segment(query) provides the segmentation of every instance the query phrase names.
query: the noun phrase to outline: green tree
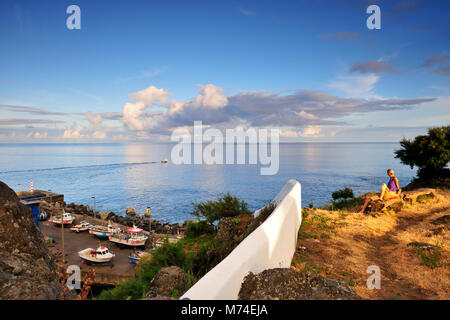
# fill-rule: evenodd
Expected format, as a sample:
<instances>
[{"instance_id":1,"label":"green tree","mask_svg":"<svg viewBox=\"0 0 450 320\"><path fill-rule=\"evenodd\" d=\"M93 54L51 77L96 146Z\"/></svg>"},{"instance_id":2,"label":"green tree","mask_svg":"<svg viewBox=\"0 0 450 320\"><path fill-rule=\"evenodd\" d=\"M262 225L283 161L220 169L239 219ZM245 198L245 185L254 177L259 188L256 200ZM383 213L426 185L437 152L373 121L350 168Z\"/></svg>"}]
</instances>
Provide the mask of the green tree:
<instances>
[{"instance_id":1,"label":"green tree","mask_svg":"<svg viewBox=\"0 0 450 320\"><path fill-rule=\"evenodd\" d=\"M191 214L200 218L204 218L211 224L220 219L224 217L234 217L243 214L252 214L248 209L246 202L235 197L228 193L223 197L219 198L215 201L208 200L208 201L197 203L193 203L194 207L194 211L191 212Z\"/></svg>"},{"instance_id":2,"label":"green tree","mask_svg":"<svg viewBox=\"0 0 450 320\"><path fill-rule=\"evenodd\" d=\"M341 189L336 191L332 193L332 196L333 200L343 199L350 198L354 198L354 195L353 190L348 187L343 188L345 189Z\"/></svg>"},{"instance_id":3,"label":"green tree","mask_svg":"<svg viewBox=\"0 0 450 320\"><path fill-rule=\"evenodd\" d=\"M430 179L447 175L449 170L446 167L450 160L450 126L445 126L441 127L428 129L428 134L415 137L412 141L405 138L400 142L402 148L395 151L395 157L400 159L403 164L409 165L412 169L415 165L418 169L417 176L421 179Z\"/></svg>"}]
</instances>

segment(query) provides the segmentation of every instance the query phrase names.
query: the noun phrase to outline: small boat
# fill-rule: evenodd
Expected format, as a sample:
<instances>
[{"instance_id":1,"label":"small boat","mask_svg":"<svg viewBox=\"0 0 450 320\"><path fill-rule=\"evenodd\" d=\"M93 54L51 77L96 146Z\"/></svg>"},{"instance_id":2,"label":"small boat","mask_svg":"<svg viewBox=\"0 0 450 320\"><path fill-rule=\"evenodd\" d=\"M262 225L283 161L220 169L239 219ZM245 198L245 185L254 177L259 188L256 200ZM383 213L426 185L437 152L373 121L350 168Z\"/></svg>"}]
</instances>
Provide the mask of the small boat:
<instances>
[{"instance_id":1,"label":"small boat","mask_svg":"<svg viewBox=\"0 0 450 320\"><path fill-rule=\"evenodd\" d=\"M109 222L107 226L96 225L91 227L89 230L89 234L93 235L99 238L108 238L110 235L118 230L115 225L114 223Z\"/></svg>"},{"instance_id":2,"label":"small boat","mask_svg":"<svg viewBox=\"0 0 450 320\"><path fill-rule=\"evenodd\" d=\"M71 226L71 230L78 233L81 232L90 230L93 226L89 223L85 221L83 221L78 224L72 227Z\"/></svg>"},{"instance_id":3,"label":"small boat","mask_svg":"<svg viewBox=\"0 0 450 320\"><path fill-rule=\"evenodd\" d=\"M138 264L141 257L146 253L143 251L134 251L133 253L132 251L128 257L128 260L130 264Z\"/></svg>"},{"instance_id":4,"label":"small boat","mask_svg":"<svg viewBox=\"0 0 450 320\"><path fill-rule=\"evenodd\" d=\"M109 236L109 240L114 243L120 247L136 247L145 246L146 240L149 238L141 233L144 231L134 225L132 228L128 228L126 232L117 232L113 233Z\"/></svg>"},{"instance_id":5,"label":"small boat","mask_svg":"<svg viewBox=\"0 0 450 320\"><path fill-rule=\"evenodd\" d=\"M64 226L68 226L72 224L75 219L76 218L70 215L72 214L65 212L64 211L62 217L60 216L55 216L50 218L49 221L50 222L56 225L60 225L63 224Z\"/></svg>"},{"instance_id":6,"label":"small boat","mask_svg":"<svg viewBox=\"0 0 450 320\"><path fill-rule=\"evenodd\" d=\"M114 252L110 252L108 248L103 246L99 246L97 249L89 248L83 250L78 252L79 257L84 261L85 261L89 264L90 263L106 263L111 261L115 256Z\"/></svg>"},{"instance_id":7,"label":"small boat","mask_svg":"<svg viewBox=\"0 0 450 320\"><path fill-rule=\"evenodd\" d=\"M168 159L166 158L160 161L162 163L168 163Z\"/></svg>"}]
</instances>

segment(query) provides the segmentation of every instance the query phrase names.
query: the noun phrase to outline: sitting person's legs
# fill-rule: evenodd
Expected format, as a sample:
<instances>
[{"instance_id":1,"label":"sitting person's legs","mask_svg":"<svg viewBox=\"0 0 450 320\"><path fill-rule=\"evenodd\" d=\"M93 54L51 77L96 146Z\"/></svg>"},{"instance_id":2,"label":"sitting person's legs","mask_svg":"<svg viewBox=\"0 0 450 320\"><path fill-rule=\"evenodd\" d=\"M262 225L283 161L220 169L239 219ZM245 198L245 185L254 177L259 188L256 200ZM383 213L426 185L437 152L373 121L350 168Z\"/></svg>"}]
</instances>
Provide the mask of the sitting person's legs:
<instances>
[{"instance_id":1,"label":"sitting person's legs","mask_svg":"<svg viewBox=\"0 0 450 320\"><path fill-rule=\"evenodd\" d=\"M388 192L387 186L384 182L381 187L381 193L380 198L382 201L384 197L386 192Z\"/></svg>"}]
</instances>

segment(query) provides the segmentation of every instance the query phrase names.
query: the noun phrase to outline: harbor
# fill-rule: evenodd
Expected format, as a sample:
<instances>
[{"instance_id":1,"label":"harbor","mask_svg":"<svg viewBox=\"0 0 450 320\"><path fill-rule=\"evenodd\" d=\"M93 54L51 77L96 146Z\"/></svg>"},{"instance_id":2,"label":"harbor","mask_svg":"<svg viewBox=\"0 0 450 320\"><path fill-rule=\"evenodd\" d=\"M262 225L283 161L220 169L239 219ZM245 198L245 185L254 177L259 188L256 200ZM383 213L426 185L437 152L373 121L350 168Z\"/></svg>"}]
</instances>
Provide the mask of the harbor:
<instances>
[{"instance_id":1,"label":"harbor","mask_svg":"<svg viewBox=\"0 0 450 320\"><path fill-rule=\"evenodd\" d=\"M166 239L170 242L177 242L184 230L185 224L162 224L150 218L150 209L148 208L143 216L136 215L136 210L129 208L126 213L127 217L119 216L106 211L101 213L91 209L86 205L65 204L64 195L48 191L32 190L16 192L20 202L31 209L32 218L46 239L49 250L58 264L64 261L64 265L79 265L82 278L90 270L95 269L96 273L95 280L96 285L103 286L114 286L121 282L134 276L134 270L139 261L129 256L136 256L136 252L148 253L153 247L161 245ZM95 252L97 248L106 248L113 254L113 258L102 263L97 263L82 258L79 253L88 248ZM97 230L105 230L103 234ZM81 229L74 226L81 226Z\"/></svg>"},{"instance_id":2,"label":"harbor","mask_svg":"<svg viewBox=\"0 0 450 320\"><path fill-rule=\"evenodd\" d=\"M40 227L41 231L46 238L50 251L58 262L62 262L63 242L63 233L64 235L64 260L67 265L76 265L80 266L82 276L91 269L95 269L96 273L95 284L105 286L112 286L116 285L122 281L134 276L134 271L136 264L130 263L130 255L137 250L148 252L155 246L157 246L164 242L166 238L171 242L177 241L180 237L175 235L167 234L161 234L153 232L142 231L143 234L148 237L144 247L129 247L119 246L111 241L107 238L99 238L93 235L89 234L89 231L75 232L68 227L64 228L47 221L40 221ZM97 248L102 246L107 248L115 254L114 258L108 263L89 264L81 260L78 252L87 248ZM103 225L108 222L104 220L76 214L71 214L76 218L72 224L75 225L82 221L86 221L92 225ZM127 230L127 226L115 224L117 227L123 230Z\"/></svg>"},{"instance_id":3,"label":"harbor","mask_svg":"<svg viewBox=\"0 0 450 320\"><path fill-rule=\"evenodd\" d=\"M47 220L40 223L42 233L47 237L55 241L49 241L49 249L59 263L62 259L61 255L63 251L62 244L62 232L64 232L64 259L68 265L79 265L82 273L82 278L84 273L92 269L96 269L96 274L95 283L101 285L116 285L122 281L127 279L133 276L135 265L128 263L128 255L134 250L130 248L125 248L121 249L117 247L112 243L106 240L99 240L87 232L83 232L77 233L70 230L70 228L65 228L57 227ZM96 248L101 245L105 246L115 253L115 257L111 263L106 264L88 265L80 259L78 252L87 248Z\"/></svg>"}]
</instances>

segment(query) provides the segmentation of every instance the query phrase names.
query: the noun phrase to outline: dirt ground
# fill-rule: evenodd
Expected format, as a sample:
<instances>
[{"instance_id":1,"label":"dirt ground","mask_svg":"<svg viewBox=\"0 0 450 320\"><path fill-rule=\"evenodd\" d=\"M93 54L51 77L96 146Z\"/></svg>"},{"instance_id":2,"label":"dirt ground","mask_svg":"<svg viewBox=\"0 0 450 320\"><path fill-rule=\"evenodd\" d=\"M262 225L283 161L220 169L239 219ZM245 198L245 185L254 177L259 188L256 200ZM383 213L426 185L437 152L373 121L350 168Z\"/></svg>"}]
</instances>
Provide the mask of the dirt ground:
<instances>
[{"instance_id":1,"label":"dirt ground","mask_svg":"<svg viewBox=\"0 0 450 320\"><path fill-rule=\"evenodd\" d=\"M298 271L306 269L328 277L345 279L362 299L450 299L450 249L449 245L450 191L422 189L410 193L411 202L405 204L398 212L388 211L376 216L365 215L357 212L339 211L330 211L318 209L307 210L299 234L297 248L291 268ZM367 267L375 265L381 269L381 288L369 290L366 283L371 274L367 274ZM417 202L417 197L432 192L435 198ZM420 243L416 247L413 243Z\"/></svg>"}]
</instances>

